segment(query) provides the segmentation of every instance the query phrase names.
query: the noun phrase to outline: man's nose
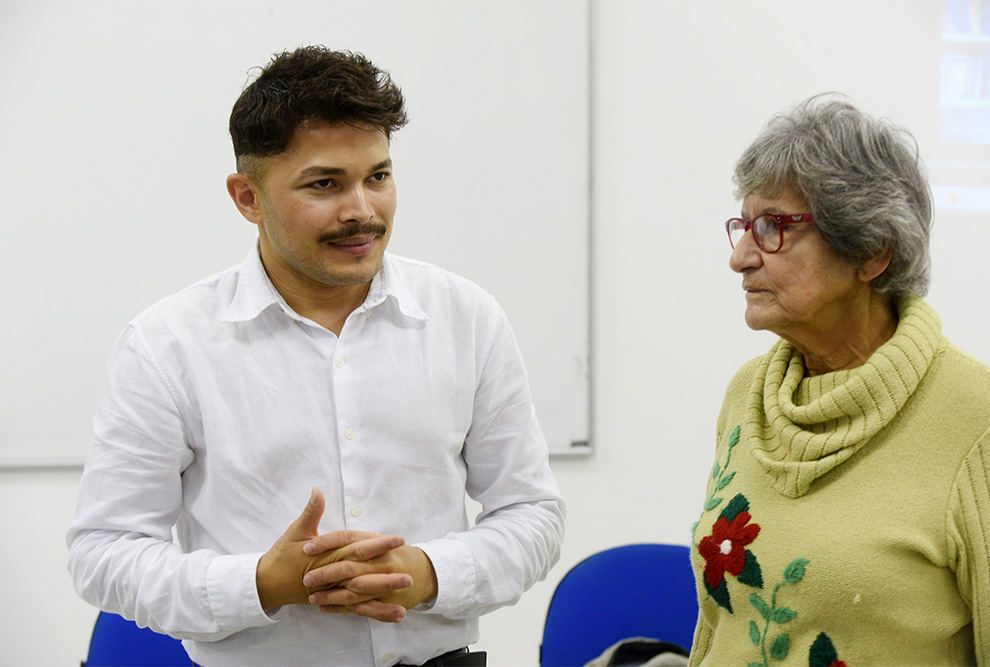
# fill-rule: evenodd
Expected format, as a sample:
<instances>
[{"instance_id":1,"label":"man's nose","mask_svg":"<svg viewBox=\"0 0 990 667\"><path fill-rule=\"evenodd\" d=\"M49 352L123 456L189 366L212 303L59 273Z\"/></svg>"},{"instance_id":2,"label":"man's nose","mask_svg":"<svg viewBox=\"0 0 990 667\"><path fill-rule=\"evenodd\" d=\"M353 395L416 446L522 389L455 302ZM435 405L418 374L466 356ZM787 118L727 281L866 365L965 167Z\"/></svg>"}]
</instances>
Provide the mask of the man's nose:
<instances>
[{"instance_id":1,"label":"man's nose","mask_svg":"<svg viewBox=\"0 0 990 667\"><path fill-rule=\"evenodd\" d=\"M368 194L363 187L359 186L354 188L345 195L346 199L341 209L339 216L342 222L357 224L370 221L374 215L374 210L370 203Z\"/></svg>"}]
</instances>

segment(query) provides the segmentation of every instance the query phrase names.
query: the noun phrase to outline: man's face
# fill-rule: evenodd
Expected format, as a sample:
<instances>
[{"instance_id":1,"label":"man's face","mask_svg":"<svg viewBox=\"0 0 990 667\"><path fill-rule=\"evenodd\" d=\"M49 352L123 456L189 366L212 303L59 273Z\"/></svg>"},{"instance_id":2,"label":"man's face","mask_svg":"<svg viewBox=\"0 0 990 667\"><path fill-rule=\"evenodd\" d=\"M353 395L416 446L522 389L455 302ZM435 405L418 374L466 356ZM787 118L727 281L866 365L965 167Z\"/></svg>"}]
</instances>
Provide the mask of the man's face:
<instances>
[{"instance_id":1,"label":"man's face","mask_svg":"<svg viewBox=\"0 0 990 667\"><path fill-rule=\"evenodd\" d=\"M397 201L387 136L377 128L309 122L297 128L286 151L264 161L265 170L259 182L261 219L258 224L262 260L275 285L315 295L327 294L327 288L368 284L379 269L390 234Z\"/></svg>"}]
</instances>

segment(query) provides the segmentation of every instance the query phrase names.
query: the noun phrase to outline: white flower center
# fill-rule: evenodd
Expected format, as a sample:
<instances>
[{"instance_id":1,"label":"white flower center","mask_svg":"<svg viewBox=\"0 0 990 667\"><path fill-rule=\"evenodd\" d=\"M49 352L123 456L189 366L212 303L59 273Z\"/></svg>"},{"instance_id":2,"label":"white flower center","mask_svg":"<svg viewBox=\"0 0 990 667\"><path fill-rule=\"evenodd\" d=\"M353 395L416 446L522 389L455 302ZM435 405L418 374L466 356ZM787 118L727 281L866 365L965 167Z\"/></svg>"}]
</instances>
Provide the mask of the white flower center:
<instances>
[{"instance_id":1,"label":"white flower center","mask_svg":"<svg viewBox=\"0 0 990 667\"><path fill-rule=\"evenodd\" d=\"M732 541L729 539L725 539L720 545L720 552L724 555L728 555L732 550Z\"/></svg>"}]
</instances>

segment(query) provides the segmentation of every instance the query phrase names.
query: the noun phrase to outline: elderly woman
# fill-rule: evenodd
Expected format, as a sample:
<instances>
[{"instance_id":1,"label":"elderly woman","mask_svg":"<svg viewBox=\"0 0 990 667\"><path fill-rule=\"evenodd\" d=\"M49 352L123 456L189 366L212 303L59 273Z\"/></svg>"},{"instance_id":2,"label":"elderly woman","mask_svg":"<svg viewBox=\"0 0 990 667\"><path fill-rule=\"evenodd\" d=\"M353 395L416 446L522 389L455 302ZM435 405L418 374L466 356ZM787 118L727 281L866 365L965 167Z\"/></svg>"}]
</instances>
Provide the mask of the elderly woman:
<instances>
[{"instance_id":1,"label":"elderly woman","mask_svg":"<svg viewBox=\"0 0 990 667\"><path fill-rule=\"evenodd\" d=\"M990 665L990 368L946 340L935 311L922 300L929 282L930 194L913 138L884 121L871 118L839 98L817 97L772 120L737 163L734 178L743 213L725 223L733 250L729 266L742 276L747 326L779 335L769 352L745 364L730 382L718 420L716 458L692 551L701 607L691 665L847 665L851 666Z\"/></svg>"}]
</instances>

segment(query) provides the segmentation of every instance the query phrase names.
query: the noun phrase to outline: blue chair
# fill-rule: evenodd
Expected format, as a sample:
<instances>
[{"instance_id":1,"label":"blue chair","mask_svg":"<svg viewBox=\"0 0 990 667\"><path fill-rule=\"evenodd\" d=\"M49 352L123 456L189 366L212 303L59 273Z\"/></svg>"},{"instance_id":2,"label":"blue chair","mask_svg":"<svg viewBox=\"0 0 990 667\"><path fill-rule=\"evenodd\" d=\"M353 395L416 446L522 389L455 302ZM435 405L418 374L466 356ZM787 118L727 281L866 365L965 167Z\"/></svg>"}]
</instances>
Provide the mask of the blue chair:
<instances>
[{"instance_id":1,"label":"blue chair","mask_svg":"<svg viewBox=\"0 0 990 667\"><path fill-rule=\"evenodd\" d=\"M132 621L127 620L116 614L100 612L95 625L87 658L82 667L189 667L193 664L180 641L169 636L157 633L147 628L140 628Z\"/></svg>"},{"instance_id":2,"label":"blue chair","mask_svg":"<svg viewBox=\"0 0 990 667\"><path fill-rule=\"evenodd\" d=\"M559 583L549 605L540 653L540 666L545 667L573 667L586 664L618 641L632 637L647 637L690 649L698 614L697 595L687 547L661 544L633 544L608 549L590 556L573 567Z\"/></svg>"}]
</instances>

